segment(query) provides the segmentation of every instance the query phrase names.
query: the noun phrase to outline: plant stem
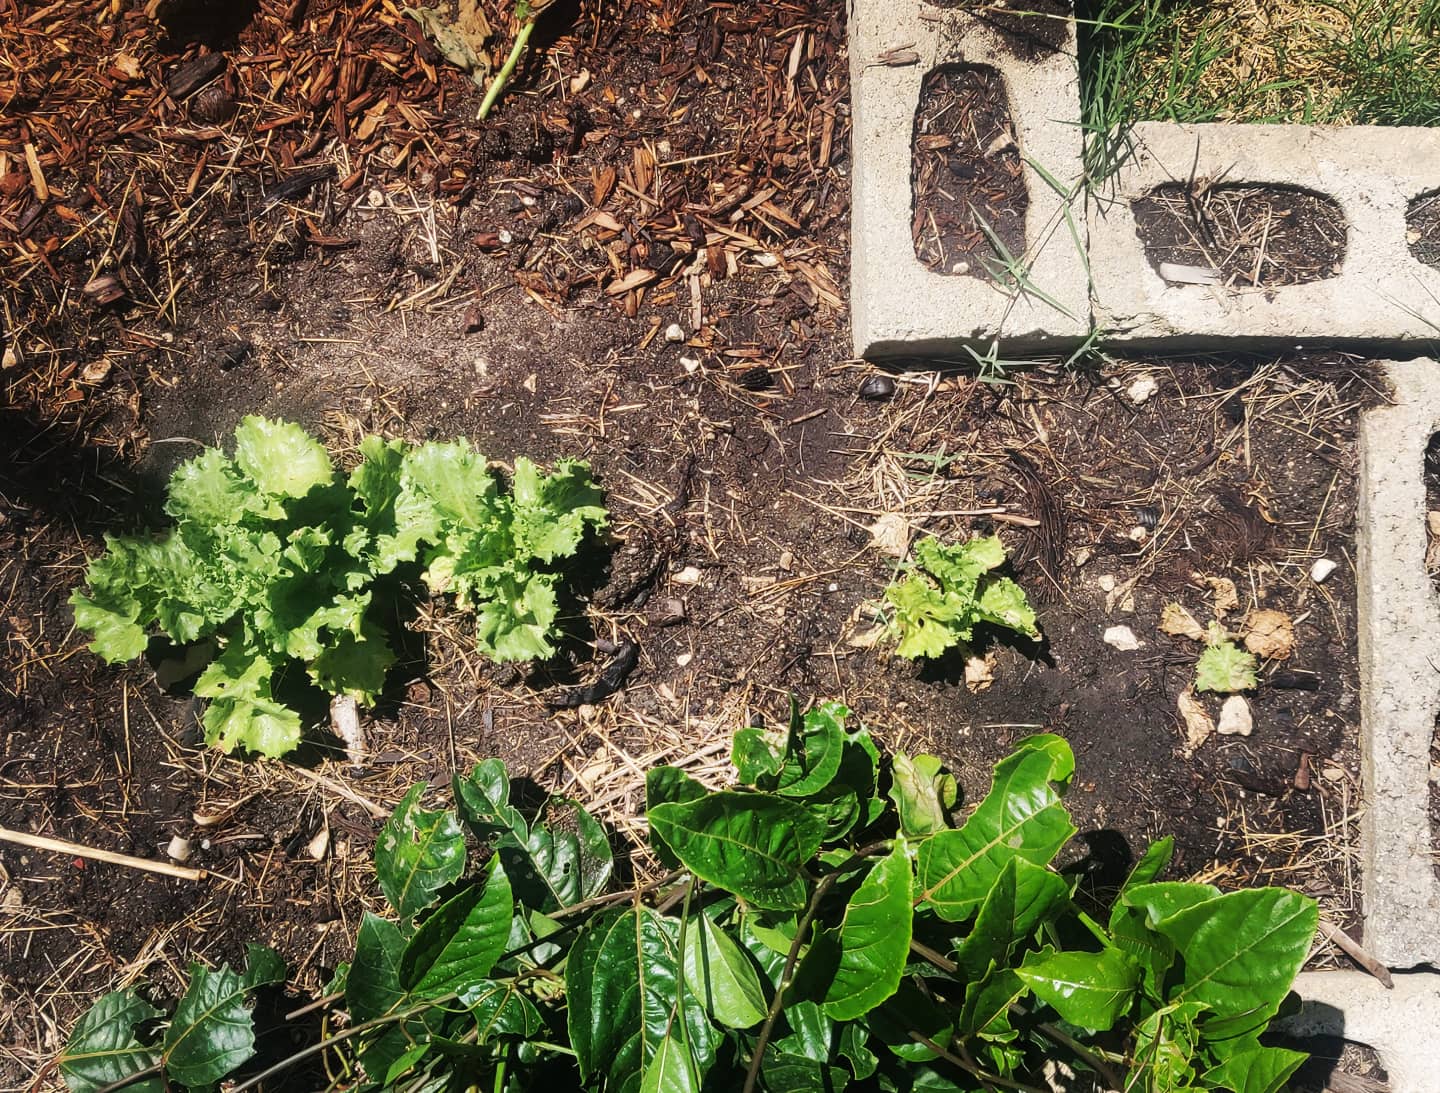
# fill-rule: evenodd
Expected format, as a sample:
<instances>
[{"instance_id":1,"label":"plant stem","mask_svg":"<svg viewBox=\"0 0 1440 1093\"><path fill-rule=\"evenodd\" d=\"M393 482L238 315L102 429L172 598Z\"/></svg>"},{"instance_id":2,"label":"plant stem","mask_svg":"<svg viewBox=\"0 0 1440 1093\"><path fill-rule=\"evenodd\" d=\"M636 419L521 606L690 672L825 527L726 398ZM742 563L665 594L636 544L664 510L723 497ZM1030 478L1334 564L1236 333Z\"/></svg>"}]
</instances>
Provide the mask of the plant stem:
<instances>
[{"instance_id":1,"label":"plant stem","mask_svg":"<svg viewBox=\"0 0 1440 1093\"><path fill-rule=\"evenodd\" d=\"M766 1047L776 1021L783 1007L783 998L790 985L796 963L811 923L818 911L821 901L836 881L846 874L854 864L878 853L888 851L892 844L892 840L880 840L858 850L836 869L819 881L799 923L764 1023L761 1027L747 1072L741 1093L753 1093Z\"/></svg>"},{"instance_id":2,"label":"plant stem","mask_svg":"<svg viewBox=\"0 0 1440 1093\"><path fill-rule=\"evenodd\" d=\"M1068 1048L1084 1061L1106 1082L1109 1089L1118 1090L1123 1088L1118 1076L1101 1056L1051 1024L1042 1022L1036 1025L1036 1030L1054 1043ZM912 939L911 950L941 971L953 976L959 969L956 963L923 943ZM1017 1004L1011 1004L1010 1011L1018 1015L1030 1016L1030 1012Z\"/></svg>"},{"instance_id":3,"label":"plant stem","mask_svg":"<svg viewBox=\"0 0 1440 1093\"><path fill-rule=\"evenodd\" d=\"M912 1030L909 1034L914 1041L921 1044L958 1068L982 1081L1026 1093L1048 1093L1045 1090L993 1074L949 1051L922 1033Z\"/></svg>"},{"instance_id":4,"label":"plant stem","mask_svg":"<svg viewBox=\"0 0 1440 1093\"><path fill-rule=\"evenodd\" d=\"M503 66L490 83L477 115L477 120L484 120L512 76L517 64L527 45L536 21L532 18L522 23L517 33L513 47Z\"/></svg>"}]
</instances>

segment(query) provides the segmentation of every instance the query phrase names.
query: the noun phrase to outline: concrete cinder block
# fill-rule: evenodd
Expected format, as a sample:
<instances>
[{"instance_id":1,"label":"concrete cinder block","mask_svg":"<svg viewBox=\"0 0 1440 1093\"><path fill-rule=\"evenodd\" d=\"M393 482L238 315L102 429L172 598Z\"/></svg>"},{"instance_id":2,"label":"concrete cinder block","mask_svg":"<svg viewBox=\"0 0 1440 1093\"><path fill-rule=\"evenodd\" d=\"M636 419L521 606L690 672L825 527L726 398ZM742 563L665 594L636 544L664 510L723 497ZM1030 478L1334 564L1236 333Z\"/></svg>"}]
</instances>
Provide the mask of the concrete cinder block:
<instances>
[{"instance_id":1,"label":"concrete cinder block","mask_svg":"<svg viewBox=\"0 0 1440 1093\"><path fill-rule=\"evenodd\" d=\"M1440 1041L1434 1034L1440 1027L1440 974L1396 974L1393 989L1387 989L1369 974L1349 971L1326 971L1301 974L1294 987L1303 1002L1300 1014L1285 1021L1286 1030L1301 1037L1320 1036L1337 1037L1374 1048L1387 1072L1390 1093L1440 1093Z\"/></svg>"},{"instance_id":2,"label":"concrete cinder block","mask_svg":"<svg viewBox=\"0 0 1440 1093\"><path fill-rule=\"evenodd\" d=\"M1063 49L1035 60L1019 61L994 29L965 12L937 8L918 0L854 0L848 22L853 123L852 260L852 331L856 356L954 355L966 346L979 349L1000 337L1008 351L1058 349L1078 344L1089 330L1088 278L1083 247L1085 221L1080 187L1082 147L1073 19ZM935 67L949 63L987 65L999 71L1008 95L1029 198L1026 220L1027 262L1033 284L1063 308L976 277L933 273L916 258L911 231L912 209L911 152L915 117L925 78ZM881 53L896 47L907 47L919 55L919 63L894 65L879 62ZM1042 177L1035 164L1076 193L1066 199Z\"/></svg>"},{"instance_id":3,"label":"concrete cinder block","mask_svg":"<svg viewBox=\"0 0 1440 1093\"><path fill-rule=\"evenodd\" d=\"M1322 339L1358 343L1420 341L1440 337L1440 271L1413 258L1406 240L1406 212L1411 200L1440 186L1440 129L1414 128L1148 123L1135 126L1136 155L1091 199L1090 248L1096 323L1108 344L1175 349L1201 345L1221 337L1234 348L1290 345L1299 340ZM1331 197L1340 205L1348 224L1348 242L1339 275L1305 284L1267 288L1167 284L1152 267L1139 240L1130 202L1166 183L1188 183L1192 178L1300 187Z\"/></svg>"},{"instance_id":4,"label":"concrete cinder block","mask_svg":"<svg viewBox=\"0 0 1440 1093\"><path fill-rule=\"evenodd\" d=\"M1431 436L1440 430L1440 363L1425 359L1385 365L1394 389L1394 403L1362 413L1359 435L1358 534L1358 640L1362 696L1362 770L1366 808L1361 822L1365 948L1388 967L1440 963L1440 888L1429 816L1430 752L1440 706L1440 602L1424 564L1427 551L1425 453Z\"/></svg>"}]
</instances>

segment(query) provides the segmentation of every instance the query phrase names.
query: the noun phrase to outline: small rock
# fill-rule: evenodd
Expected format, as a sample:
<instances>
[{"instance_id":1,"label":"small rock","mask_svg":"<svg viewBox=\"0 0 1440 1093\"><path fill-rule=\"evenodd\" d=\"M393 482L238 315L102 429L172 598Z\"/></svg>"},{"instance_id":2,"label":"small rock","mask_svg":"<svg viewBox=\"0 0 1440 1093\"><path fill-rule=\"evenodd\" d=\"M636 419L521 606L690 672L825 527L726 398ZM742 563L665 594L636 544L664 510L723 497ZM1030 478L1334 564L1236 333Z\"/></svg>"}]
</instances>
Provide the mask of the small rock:
<instances>
[{"instance_id":1,"label":"small rock","mask_svg":"<svg viewBox=\"0 0 1440 1093\"><path fill-rule=\"evenodd\" d=\"M680 357L680 363L683 369L688 373L693 374L700 368L701 363L698 358L688 357Z\"/></svg>"},{"instance_id":2,"label":"small rock","mask_svg":"<svg viewBox=\"0 0 1440 1093\"><path fill-rule=\"evenodd\" d=\"M1102 574L1096 581L1097 585L1102 592L1109 593L1113 591L1116 587L1116 580L1114 576L1109 574Z\"/></svg>"},{"instance_id":3,"label":"small rock","mask_svg":"<svg viewBox=\"0 0 1440 1093\"><path fill-rule=\"evenodd\" d=\"M964 261L958 261L952 264L950 271L952 275L962 276L970 273L970 266L968 262Z\"/></svg>"},{"instance_id":4,"label":"small rock","mask_svg":"<svg viewBox=\"0 0 1440 1093\"><path fill-rule=\"evenodd\" d=\"M1140 406L1159 392L1159 384L1152 375L1145 374L1133 381L1126 390L1125 394L1128 401L1134 406Z\"/></svg>"},{"instance_id":5,"label":"small rock","mask_svg":"<svg viewBox=\"0 0 1440 1093\"><path fill-rule=\"evenodd\" d=\"M858 394L861 399L876 401L888 399L894 395L896 388L895 382L891 377L882 375L869 376L861 383Z\"/></svg>"},{"instance_id":6,"label":"small rock","mask_svg":"<svg viewBox=\"0 0 1440 1093\"><path fill-rule=\"evenodd\" d=\"M1141 525L1137 524L1130 529L1128 533L1128 538L1132 541L1138 543L1142 543L1149 537L1149 533L1148 529Z\"/></svg>"},{"instance_id":7,"label":"small rock","mask_svg":"<svg viewBox=\"0 0 1440 1093\"><path fill-rule=\"evenodd\" d=\"M1081 568L1090 561L1093 556L1093 551L1087 547L1077 549L1073 557L1072 563L1076 569Z\"/></svg>"},{"instance_id":8,"label":"small rock","mask_svg":"<svg viewBox=\"0 0 1440 1093\"><path fill-rule=\"evenodd\" d=\"M701 572L694 564L683 568L672 576L672 580L680 584L695 585L699 583L702 576Z\"/></svg>"},{"instance_id":9,"label":"small rock","mask_svg":"<svg viewBox=\"0 0 1440 1093\"><path fill-rule=\"evenodd\" d=\"M1249 705L1245 698L1239 695L1232 695L1227 698L1222 706L1217 728L1217 732L1223 735L1232 735L1251 736L1253 729L1253 720Z\"/></svg>"},{"instance_id":10,"label":"small rock","mask_svg":"<svg viewBox=\"0 0 1440 1093\"><path fill-rule=\"evenodd\" d=\"M90 384L100 384L110 375L112 368L111 364L106 358L88 363L81 372L80 378L82 382Z\"/></svg>"},{"instance_id":11,"label":"small rock","mask_svg":"<svg viewBox=\"0 0 1440 1093\"><path fill-rule=\"evenodd\" d=\"M177 835L172 837L166 848L167 855L172 859L179 862L183 862L189 859L193 851L193 844L187 839Z\"/></svg>"},{"instance_id":12,"label":"small rock","mask_svg":"<svg viewBox=\"0 0 1440 1093\"><path fill-rule=\"evenodd\" d=\"M789 572L793 569L794 561L794 556L792 551L788 550L783 550L778 561L779 568L785 572Z\"/></svg>"},{"instance_id":13,"label":"small rock","mask_svg":"<svg viewBox=\"0 0 1440 1093\"><path fill-rule=\"evenodd\" d=\"M1342 782L1345 778L1345 773L1343 769L1337 766L1330 765L1323 768L1322 773L1323 777L1332 782Z\"/></svg>"},{"instance_id":14,"label":"small rock","mask_svg":"<svg viewBox=\"0 0 1440 1093\"><path fill-rule=\"evenodd\" d=\"M968 691L977 694L989 689L994 680L993 669L994 661L992 656L974 656L967 658L964 667L964 682Z\"/></svg>"},{"instance_id":15,"label":"small rock","mask_svg":"<svg viewBox=\"0 0 1440 1093\"><path fill-rule=\"evenodd\" d=\"M1332 575L1337 567L1337 563L1327 558L1321 558L1314 563L1310 570L1310 579L1317 584L1322 584Z\"/></svg>"},{"instance_id":16,"label":"small rock","mask_svg":"<svg viewBox=\"0 0 1440 1093\"><path fill-rule=\"evenodd\" d=\"M672 323L666 329L664 333L665 340L670 343L679 343L686 340L686 335L684 329L677 323Z\"/></svg>"},{"instance_id":17,"label":"small rock","mask_svg":"<svg viewBox=\"0 0 1440 1093\"><path fill-rule=\"evenodd\" d=\"M677 666L683 668L688 666L693 660L693 654L688 652L679 655L675 658Z\"/></svg>"},{"instance_id":18,"label":"small rock","mask_svg":"<svg viewBox=\"0 0 1440 1093\"><path fill-rule=\"evenodd\" d=\"M1120 651L1134 651L1141 647L1141 643L1129 626L1117 625L1106 629L1103 636L1104 642Z\"/></svg>"}]
</instances>

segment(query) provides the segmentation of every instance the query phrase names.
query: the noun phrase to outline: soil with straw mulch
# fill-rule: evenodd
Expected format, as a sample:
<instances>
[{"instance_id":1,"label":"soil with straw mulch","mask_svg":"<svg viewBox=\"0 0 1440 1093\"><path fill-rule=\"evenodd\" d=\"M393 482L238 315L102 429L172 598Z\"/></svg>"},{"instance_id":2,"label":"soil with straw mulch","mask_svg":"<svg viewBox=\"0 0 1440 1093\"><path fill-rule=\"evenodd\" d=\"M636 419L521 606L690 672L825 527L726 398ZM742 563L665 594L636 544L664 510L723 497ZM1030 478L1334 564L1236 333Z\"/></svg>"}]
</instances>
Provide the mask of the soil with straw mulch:
<instances>
[{"instance_id":1,"label":"soil with straw mulch","mask_svg":"<svg viewBox=\"0 0 1440 1093\"><path fill-rule=\"evenodd\" d=\"M198 883L0 844L0 1087L56 1084L48 1063L82 1009L103 990L140 981L174 995L188 960L238 960L249 940L275 945L289 962L296 1001L316 995L349 948L362 911L381 909L370 863L379 820L414 782L429 781L428 808L446 804L449 773L496 754L529 786L578 797L611 829L624 871L643 876L643 770L664 761L720 784L736 727L783 714L792 695L841 698L891 746L942 754L977 801L998 757L1039 727L1066 733L1080 756L1072 807L1085 839L1068 865L1103 888L1158 834L1178 835L1177 872L1226 884L1289 883L1318 895L1336 922L1354 922L1353 823L1359 799L1352 573L1354 423L1361 401L1381 396L1361 361L1315 358L1243 365L1119 363L1091 375L1044 368L997 387L960 375L899 374L883 385L846 350L848 108L843 28L831 4L747 9L676 0L585 5L550 29L494 117L477 126L478 88L428 55L403 16L381 3L262 3L234 39L198 44L111 4L4 7L6 64L35 110L0 120L6 292L5 429L0 430L1 825L161 861L175 836L189 841ZM165 475L250 412L303 421L346 463L367 431L418 439L466 435L493 459L589 457L608 494L613 531L576 569L563 649L546 663L497 667L475 654L470 621L436 602L408 621L408 651L366 726L369 756L353 768L314 743L283 764L220 756L200 746L196 703L141 663L111 669L87 652L65 602L105 534L160 525ZM982 643L989 680L966 679L963 659L912 665L867 642L868 610L896 569L867 529L884 514L946 539L995 530L1013 552L1012 572L1039 601L1044 644ZM1242 613L1263 603L1295 619L1295 655L1264 669L1251 737L1210 737L1186 755L1176 704L1199 649L1156 629L1164 601L1206 611L1210 577L1234 580ZM202 123L192 98L218 84L234 102ZM592 688L634 645L639 658L614 693ZM1304 575L1320 555L1341 563L1334 579L1316 588ZM1145 644L1124 654L1102 640L1119 623ZM211 84L171 93L176 73L209 71ZM1156 392L1137 405L1126 393L1148 375Z\"/></svg>"},{"instance_id":2,"label":"soil with straw mulch","mask_svg":"<svg viewBox=\"0 0 1440 1093\"><path fill-rule=\"evenodd\" d=\"M995 32L1001 44L1018 59L1027 62L1043 60L1064 49L1069 42L1069 22L1073 6L1069 0L929 0L936 8L961 10Z\"/></svg>"},{"instance_id":3,"label":"soil with straw mulch","mask_svg":"<svg viewBox=\"0 0 1440 1093\"><path fill-rule=\"evenodd\" d=\"M1410 202L1407 211L1407 242L1411 253L1418 261L1440 269L1440 191L1421 195Z\"/></svg>"},{"instance_id":4,"label":"soil with straw mulch","mask_svg":"<svg viewBox=\"0 0 1440 1093\"><path fill-rule=\"evenodd\" d=\"M1004 252L1019 261L1026 251L1025 216L1029 201L1004 82L997 70L987 66L949 64L936 69L926 77L916 115L912 148L912 235L917 258L934 272L993 280L1005 278Z\"/></svg>"},{"instance_id":5,"label":"soil with straw mulch","mask_svg":"<svg viewBox=\"0 0 1440 1093\"><path fill-rule=\"evenodd\" d=\"M1151 266L1160 272L1162 263L1195 267L1229 288L1270 288L1314 282L1338 275L1345 252L1347 229L1342 210L1333 199L1300 188L1276 185L1251 185L1167 183L1131 203L1137 230ZM1202 280L1172 278L1180 283L1206 283Z\"/></svg>"}]
</instances>

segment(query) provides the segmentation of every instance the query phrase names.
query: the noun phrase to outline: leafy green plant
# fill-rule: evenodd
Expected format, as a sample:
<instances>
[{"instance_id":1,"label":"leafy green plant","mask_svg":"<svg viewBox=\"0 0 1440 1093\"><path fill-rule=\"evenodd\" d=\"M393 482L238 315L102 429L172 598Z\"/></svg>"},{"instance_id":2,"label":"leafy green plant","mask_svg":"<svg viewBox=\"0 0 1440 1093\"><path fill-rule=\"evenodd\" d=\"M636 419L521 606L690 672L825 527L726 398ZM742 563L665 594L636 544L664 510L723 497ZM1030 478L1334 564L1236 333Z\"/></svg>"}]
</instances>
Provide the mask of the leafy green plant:
<instances>
[{"instance_id":1,"label":"leafy green plant","mask_svg":"<svg viewBox=\"0 0 1440 1093\"><path fill-rule=\"evenodd\" d=\"M1257 685L1258 659L1251 653L1239 647L1218 623L1212 622L1206 635L1206 647L1197 660L1195 687L1197 691L1228 693L1254 689Z\"/></svg>"},{"instance_id":2,"label":"leafy green plant","mask_svg":"<svg viewBox=\"0 0 1440 1093\"><path fill-rule=\"evenodd\" d=\"M574 555L586 531L605 524L602 497L582 462L563 461L547 476L524 457L516 461L508 494L468 444L431 442L416 446L369 436L360 445L362 460L347 477L337 472L323 446L294 424L247 416L236 429L233 457L214 447L178 467L170 479L166 510L176 525L161 536L106 537L107 550L87 567L88 594L78 590L71 597L77 625L92 634L91 650L113 663L142 656L156 630L182 646L204 643L212 657L194 685L196 695L210 700L203 719L207 741L228 751L240 746L273 757L291 751L301 739L302 715L276 695L284 672L297 665L320 690L373 704L395 657L381 623L404 582L379 583L403 565L419 561L430 592L452 594L461 607L475 612L477 647L496 660L549 656L558 608L556 561Z\"/></svg>"},{"instance_id":3,"label":"leafy green plant","mask_svg":"<svg viewBox=\"0 0 1440 1093\"><path fill-rule=\"evenodd\" d=\"M990 793L964 818L953 815L957 787L932 756L883 760L866 730L848 730L846 708L830 703L792 717L786 730L742 729L733 742L739 785L713 792L673 766L648 772L646 802L653 853L670 871L648 883L617 887L609 846L594 820L574 801L551 800L533 817L514 807L503 764L490 759L452 782L457 811L420 809L423 785L408 794L377 840L376 870L395 917L364 916L352 962L337 973L333 998L348 1011L348 1027L300 1054L327 1052L334 1084L351 1089L604 1089L643 1092L758 1088L777 1093L856 1087L914 1093L997 1087L1035 1091L1047 1064L1059 1060L1114 1090L1277 1092L1304 1056L1260 1043L1307 954L1318 920L1314 901L1279 888L1232 892L1160 879L1171 858L1171 840L1153 843L1106 906L1053 866L1074 831L1062 799L1075 771L1071 748L1054 734L1027 737L996 767ZM144 1000L128 993L103 999L71 1037L61 1067L75 1093L93 1093L117 1072L187 1084L166 1056L135 1047L134 1022L155 1016ZM114 1065L91 1076L76 1063L96 1051ZM293 1061L289 1059L232 1087L242 1093ZM467 866L465 827L482 847Z\"/></svg>"},{"instance_id":4,"label":"leafy green plant","mask_svg":"<svg viewBox=\"0 0 1440 1093\"><path fill-rule=\"evenodd\" d=\"M1040 637L1036 617L1023 589L1015 581L994 572L1006 559L1004 546L996 535L948 545L929 537L917 541L913 548L914 566L907 576L886 589L885 600L893 610L888 623L897 640L897 653L906 658L938 657L951 647L970 643L977 624L990 624L1033 638Z\"/></svg>"}]
</instances>

